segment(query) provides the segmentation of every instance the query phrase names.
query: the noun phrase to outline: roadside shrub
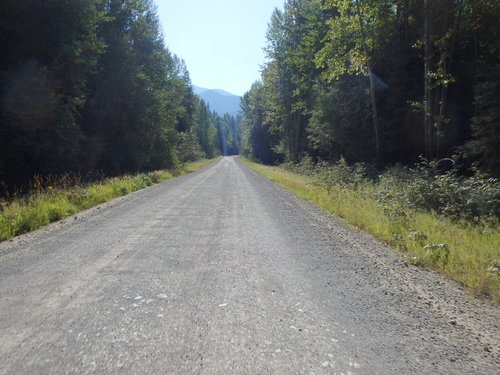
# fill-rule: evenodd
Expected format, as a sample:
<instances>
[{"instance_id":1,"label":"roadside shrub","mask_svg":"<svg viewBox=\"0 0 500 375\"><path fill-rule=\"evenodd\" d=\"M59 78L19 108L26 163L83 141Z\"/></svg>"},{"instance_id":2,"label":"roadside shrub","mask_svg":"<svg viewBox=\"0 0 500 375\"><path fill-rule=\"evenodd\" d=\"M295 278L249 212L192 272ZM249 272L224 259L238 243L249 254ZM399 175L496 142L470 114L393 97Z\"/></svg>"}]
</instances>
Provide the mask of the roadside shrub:
<instances>
[{"instance_id":1,"label":"roadside shrub","mask_svg":"<svg viewBox=\"0 0 500 375\"><path fill-rule=\"evenodd\" d=\"M346 187L357 188L358 185L366 181L364 167L362 164L349 165L342 157L339 161L333 164L329 164L323 163L319 164L315 178L318 185L322 186L329 192L335 187L340 187L342 188Z\"/></svg>"},{"instance_id":2,"label":"roadside shrub","mask_svg":"<svg viewBox=\"0 0 500 375\"><path fill-rule=\"evenodd\" d=\"M318 165L315 164L313 160L310 156L306 156L300 160L300 162L295 163L291 162L287 162L282 164L283 168L294 173L295 173L311 177L317 173Z\"/></svg>"},{"instance_id":3,"label":"roadside shrub","mask_svg":"<svg viewBox=\"0 0 500 375\"><path fill-rule=\"evenodd\" d=\"M372 195L377 201L383 204L390 204L401 207L407 207L423 211L433 212L455 220L478 221L498 221L500 217L500 181L493 178L467 177L458 175L455 169L442 174L434 175L433 170L424 165L420 165L412 169L397 166L389 169L381 175Z\"/></svg>"},{"instance_id":4,"label":"roadside shrub","mask_svg":"<svg viewBox=\"0 0 500 375\"><path fill-rule=\"evenodd\" d=\"M412 213L417 211L430 212L459 221L497 223L500 219L500 181L494 178L486 178L475 176L469 177L459 175L455 168L443 173L437 173L438 162L430 163L423 162L413 168L397 165L389 168L378 175L374 167L363 163L349 164L342 158L335 163L319 162L315 164L311 157L305 157L298 163L286 163L281 166L289 171L310 177L313 184L322 187L329 193L336 189L349 189L358 191L362 194L368 194L377 201L387 217L391 219L406 220L411 220Z\"/></svg>"},{"instance_id":5,"label":"roadside shrub","mask_svg":"<svg viewBox=\"0 0 500 375\"><path fill-rule=\"evenodd\" d=\"M152 177L147 174L143 173L142 173L137 176L133 178L132 183L134 189L137 190L150 186L154 184Z\"/></svg>"},{"instance_id":6,"label":"roadside shrub","mask_svg":"<svg viewBox=\"0 0 500 375\"><path fill-rule=\"evenodd\" d=\"M367 165L363 163L358 163L351 165L346 162L344 158L334 163L321 162L314 164L313 159L309 157L305 157L298 163L286 163L282 165L285 169L296 173L307 176L312 178L314 184L323 187L329 192L335 187L356 189L370 180Z\"/></svg>"},{"instance_id":7,"label":"roadside shrub","mask_svg":"<svg viewBox=\"0 0 500 375\"><path fill-rule=\"evenodd\" d=\"M500 182L492 178L487 179L474 177L469 178L458 176L455 173L451 172L444 175L436 176L432 182L431 189L421 191L421 195L426 200L420 205L424 208L434 210L446 216L456 219L463 219L476 221L482 219L500 219ZM418 205L421 202L416 201Z\"/></svg>"},{"instance_id":8,"label":"roadside shrub","mask_svg":"<svg viewBox=\"0 0 500 375\"><path fill-rule=\"evenodd\" d=\"M443 267L447 265L450 252L448 245L445 242L440 244L429 244L423 247L426 251L425 256L433 263Z\"/></svg>"}]
</instances>

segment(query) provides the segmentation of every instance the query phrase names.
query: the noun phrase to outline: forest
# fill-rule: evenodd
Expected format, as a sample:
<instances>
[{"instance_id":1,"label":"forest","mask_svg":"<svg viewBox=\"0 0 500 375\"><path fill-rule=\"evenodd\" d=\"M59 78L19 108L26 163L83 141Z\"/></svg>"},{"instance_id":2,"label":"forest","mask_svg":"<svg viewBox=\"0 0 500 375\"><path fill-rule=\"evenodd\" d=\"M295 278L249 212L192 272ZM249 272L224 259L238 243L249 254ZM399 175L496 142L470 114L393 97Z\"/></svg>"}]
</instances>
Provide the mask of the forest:
<instances>
[{"instance_id":1,"label":"forest","mask_svg":"<svg viewBox=\"0 0 500 375\"><path fill-rule=\"evenodd\" d=\"M188 71L182 59L176 56L166 48L154 2L150 0L74 0L70 1L50 0L1 0L0 5L0 178L0 183L10 191L26 184L35 176L59 175L69 173L85 176L111 176L175 167L181 163L239 151L238 119L213 113L207 104L194 95Z\"/></svg>"},{"instance_id":2,"label":"forest","mask_svg":"<svg viewBox=\"0 0 500 375\"><path fill-rule=\"evenodd\" d=\"M442 162L441 167L450 169L450 163L463 174L479 173L483 176L500 176L500 1L490 0L286 0L283 10L275 9L269 24L265 49L267 58L260 78L243 97L242 151L263 163L297 162L305 158L317 161L335 162L342 158L349 163L369 163L379 169L398 163L410 166L424 159L428 162Z\"/></svg>"}]
</instances>

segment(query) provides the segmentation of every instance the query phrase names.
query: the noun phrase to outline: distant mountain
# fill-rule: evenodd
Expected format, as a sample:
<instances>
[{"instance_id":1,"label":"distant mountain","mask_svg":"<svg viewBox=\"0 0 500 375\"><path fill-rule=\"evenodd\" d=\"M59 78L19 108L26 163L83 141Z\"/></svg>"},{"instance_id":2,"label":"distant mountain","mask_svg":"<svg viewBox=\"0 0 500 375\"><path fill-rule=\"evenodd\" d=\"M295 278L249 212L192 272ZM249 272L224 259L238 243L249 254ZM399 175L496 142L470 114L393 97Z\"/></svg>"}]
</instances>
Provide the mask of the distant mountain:
<instances>
[{"instance_id":1,"label":"distant mountain","mask_svg":"<svg viewBox=\"0 0 500 375\"><path fill-rule=\"evenodd\" d=\"M240 97L220 89L209 89L203 88L193 85L193 91L206 102L209 104L211 111L215 111L221 116L228 112L231 115L236 116L240 110Z\"/></svg>"}]
</instances>

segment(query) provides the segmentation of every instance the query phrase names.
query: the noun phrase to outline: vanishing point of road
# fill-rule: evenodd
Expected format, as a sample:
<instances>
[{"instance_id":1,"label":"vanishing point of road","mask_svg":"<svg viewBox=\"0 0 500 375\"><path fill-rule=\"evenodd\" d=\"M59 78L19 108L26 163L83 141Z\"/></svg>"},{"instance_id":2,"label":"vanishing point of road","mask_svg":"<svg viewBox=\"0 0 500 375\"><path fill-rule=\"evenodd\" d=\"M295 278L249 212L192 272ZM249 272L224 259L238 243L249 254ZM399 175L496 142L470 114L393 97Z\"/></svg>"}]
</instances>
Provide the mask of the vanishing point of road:
<instances>
[{"instance_id":1,"label":"vanishing point of road","mask_svg":"<svg viewBox=\"0 0 500 375\"><path fill-rule=\"evenodd\" d=\"M232 158L226 156L212 166L121 198L0 245L0 374L495 374L499 370L498 309L480 301L471 301L460 287L435 272L409 266L385 246L294 196Z\"/></svg>"}]
</instances>

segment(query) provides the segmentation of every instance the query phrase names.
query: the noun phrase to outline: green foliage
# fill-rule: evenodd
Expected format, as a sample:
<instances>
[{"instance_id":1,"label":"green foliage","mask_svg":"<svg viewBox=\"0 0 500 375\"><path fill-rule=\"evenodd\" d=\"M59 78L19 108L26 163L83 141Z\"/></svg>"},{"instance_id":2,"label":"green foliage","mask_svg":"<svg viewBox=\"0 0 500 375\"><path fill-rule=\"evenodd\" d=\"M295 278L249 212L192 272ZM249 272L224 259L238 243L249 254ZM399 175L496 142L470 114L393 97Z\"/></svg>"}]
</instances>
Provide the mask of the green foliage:
<instances>
[{"instance_id":1,"label":"green foliage","mask_svg":"<svg viewBox=\"0 0 500 375\"><path fill-rule=\"evenodd\" d=\"M260 82L255 82L249 92L246 93L242 99L242 107L243 119L242 123L243 151L245 154L269 164L281 159L280 153L278 150L280 130L272 125L274 119L273 114L268 110L272 105L272 100L268 95L269 89Z\"/></svg>"},{"instance_id":2,"label":"green foliage","mask_svg":"<svg viewBox=\"0 0 500 375\"><path fill-rule=\"evenodd\" d=\"M207 104L205 104L203 100L197 100L196 104L197 108L197 112L196 125L194 130L197 137L198 142L203 152L207 158L211 158L215 157L218 152L217 147L217 130L214 124L211 119L211 115Z\"/></svg>"},{"instance_id":3,"label":"green foliage","mask_svg":"<svg viewBox=\"0 0 500 375\"><path fill-rule=\"evenodd\" d=\"M408 207L447 216L455 220L464 220L476 222L481 221L500 220L500 181L492 178L469 177L459 176L455 170L442 174L436 174L433 166L421 165L414 169L398 166L391 168L382 174L372 195L378 201L385 204L390 204L397 207Z\"/></svg>"},{"instance_id":4,"label":"green foliage","mask_svg":"<svg viewBox=\"0 0 500 375\"><path fill-rule=\"evenodd\" d=\"M5 0L0 3L0 45L2 52L0 67L0 181L12 190L21 185L27 185L33 175L45 176L70 172L91 172L100 171L106 175L143 172L163 168L175 168L179 163L218 154L216 129L210 118L210 111L193 93L188 71L183 61L169 52L165 47L155 6L152 0L101 0L47 1L29 0L23 1Z\"/></svg>"},{"instance_id":5,"label":"green foliage","mask_svg":"<svg viewBox=\"0 0 500 375\"><path fill-rule=\"evenodd\" d=\"M498 63L500 56L500 40L495 47L498 56L496 61L481 62L481 71L475 93L475 108L476 112L472 120L472 125L473 139L467 144L469 152L473 155L479 158L481 163L487 171L493 174L497 174L500 169L500 155L498 146L500 143L500 63Z\"/></svg>"},{"instance_id":6,"label":"green foliage","mask_svg":"<svg viewBox=\"0 0 500 375\"><path fill-rule=\"evenodd\" d=\"M306 126L309 116L308 110L310 107L312 87L318 74L316 66L312 57L318 48L325 32L325 26L324 19L319 2L307 0L289 0L285 2L283 11L276 9L271 18L267 35L267 45L265 50L270 61L265 67L262 76L263 80L262 89L254 88L254 102L265 103L264 116L255 116L262 124L256 123L264 132L258 130L259 138L265 135L266 129L271 137L279 135L280 140L276 142L269 142L273 152L282 154L286 160L297 161L306 148ZM255 98L255 95L264 95L263 100Z\"/></svg>"},{"instance_id":7,"label":"green foliage","mask_svg":"<svg viewBox=\"0 0 500 375\"><path fill-rule=\"evenodd\" d=\"M216 112L212 112L211 117L211 122L215 125L217 132L217 147L220 154L225 156L230 155L237 155L240 153L241 145L241 140L240 127L242 118L239 114L235 117L226 113L221 117Z\"/></svg>"},{"instance_id":8,"label":"green foliage","mask_svg":"<svg viewBox=\"0 0 500 375\"><path fill-rule=\"evenodd\" d=\"M282 165L284 168L300 174L306 175L312 178L313 183L324 188L330 193L334 187L344 188L357 189L368 181L368 171L370 168L363 163L357 163L350 166L343 157L338 161L334 163L329 163L323 162L315 164L310 157L305 157L298 163L286 163Z\"/></svg>"},{"instance_id":9,"label":"green foliage","mask_svg":"<svg viewBox=\"0 0 500 375\"><path fill-rule=\"evenodd\" d=\"M205 154L197 140L196 135L192 133L182 132L177 135L178 142L177 145L179 159L182 163L195 161L204 158Z\"/></svg>"},{"instance_id":10,"label":"green foliage","mask_svg":"<svg viewBox=\"0 0 500 375\"><path fill-rule=\"evenodd\" d=\"M448 245L444 243L439 244L430 244L423 247L426 251L426 255L433 264L444 267L448 262L450 251Z\"/></svg>"},{"instance_id":11,"label":"green foliage","mask_svg":"<svg viewBox=\"0 0 500 375\"><path fill-rule=\"evenodd\" d=\"M387 24L394 22L395 14L393 9L395 1L379 0L357 1L329 0L324 2L323 10L336 14L327 21L329 26L321 50L316 53L316 62L318 66L327 68L324 72L325 78L329 81L336 80L347 74L367 74L367 60L373 58L373 52L379 49L381 41L388 36Z\"/></svg>"},{"instance_id":12,"label":"green foliage","mask_svg":"<svg viewBox=\"0 0 500 375\"><path fill-rule=\"evenodd\" d=\"M456 170L452 169L445 173L437 173L438 163L422 163L413 168L398 166L391 167L377 175L375 167L364 163L349 164L343 158L333 163L314 163L312 158L305 157L298 163L286 163L281 166L285 169L309 177L312 183L325 189L328 193L340 189L347 189L367 194L378 202L387 217L411 222L412 218L411 211L421 211L444 216L456 221L479 222L494 224L500 222L500 181L493 178L484 178L475 176L467 177L459 175ZM420 234L413 232L407 237L411 239L420 238Z\"/></svg>"},{"instance_id":13,"label":"green foliage","mask_svg":"<svg viewBox=\"0 0 500 375\"><path fill-rule=\"evenodd\" d=\"M423 154L431 161L453 156L459 151L466 154L468 166L479 160L482 172L494 176L500 176L500 151L498 147L499 89L500 56L498 19L500 15L500 3L489 0L442 0L425 2L414 0L327 0L287 0L282 9L274 12L269 23L266 48L268 60L263 69L261 81L250 88L243 105L244 149L249 156L270 164L282 159L295 162L308 155L316 160L337 160L342 156L349 162L377 163L379 167L400 163L412 166Z\"/></svg>"}]
</instances>

